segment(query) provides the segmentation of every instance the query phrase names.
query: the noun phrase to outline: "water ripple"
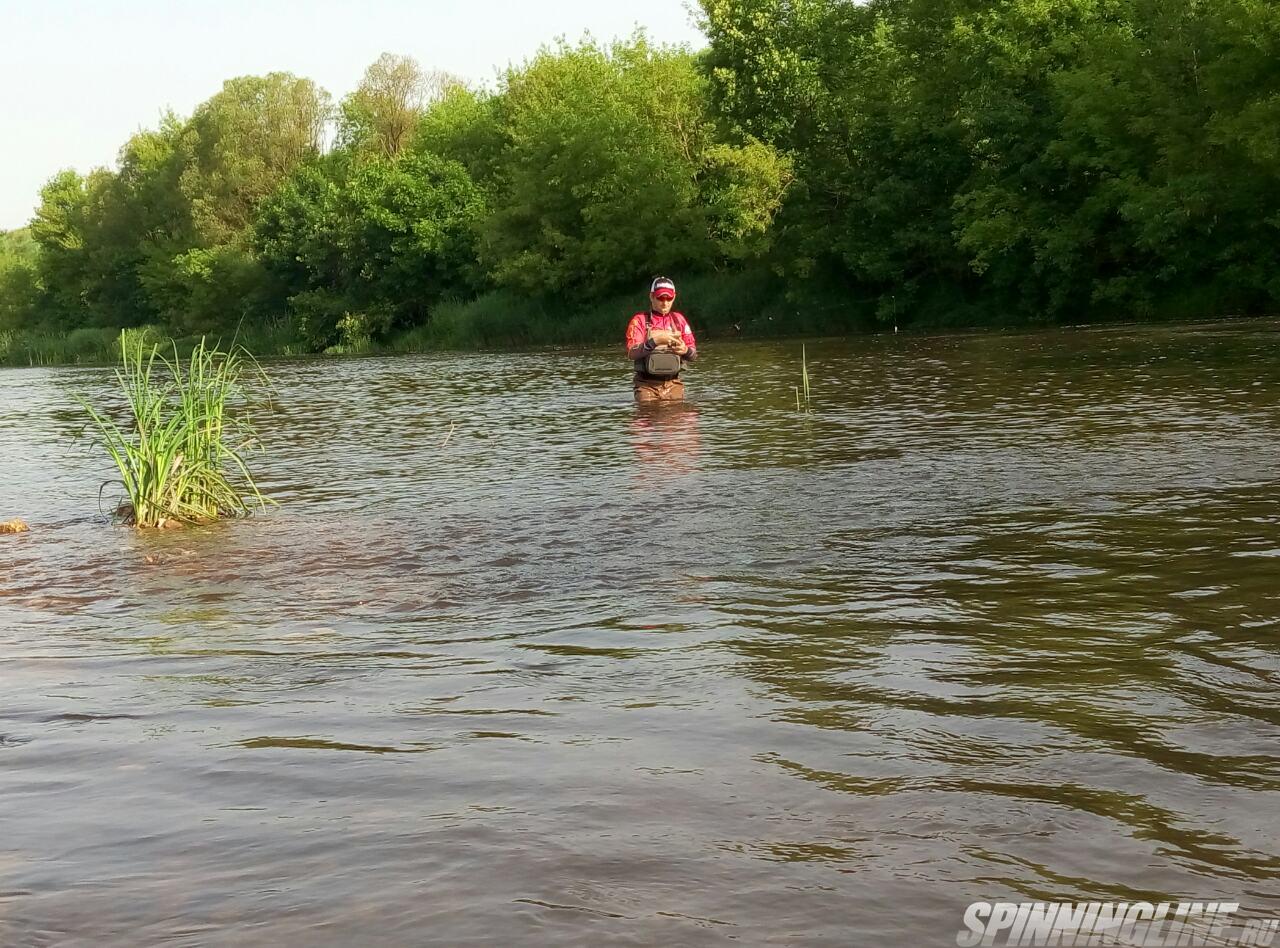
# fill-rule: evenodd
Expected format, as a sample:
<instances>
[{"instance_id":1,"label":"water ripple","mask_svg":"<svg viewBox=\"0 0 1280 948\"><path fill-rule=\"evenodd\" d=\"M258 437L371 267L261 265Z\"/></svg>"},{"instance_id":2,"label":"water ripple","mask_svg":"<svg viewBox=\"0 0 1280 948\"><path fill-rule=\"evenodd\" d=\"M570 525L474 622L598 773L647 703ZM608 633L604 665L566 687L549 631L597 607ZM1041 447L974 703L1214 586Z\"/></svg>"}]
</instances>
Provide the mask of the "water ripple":
<instances>
[{"instance_id":1,"label":"water ripple","mask_svg":"<svg viewBox=\"0 0 1280 948\"><path fill-rule=\"evenodd\" d=\"M0 762L0 942L86 942L115 931L141 942L406 943L428 932L449 943L717 943L934 944L951 939L970 900L1224 898L1280 915L1279 585L1280 384L1270 324L1219 327L808 341L815 412L794 411L799 344L708 344L679 411L634 410L617 352L558 352L554 371L520 353L275 363L276 400L255 407L265 438L261 483L282 506L247 521L152 536L107 526L95 501L108 467L81 439L74 392L111 403L105 369L0 372L0 515L27 518L32 533L0 539ZM900 906L890 919L867 905Z\"/></svg>"}]
</instances>

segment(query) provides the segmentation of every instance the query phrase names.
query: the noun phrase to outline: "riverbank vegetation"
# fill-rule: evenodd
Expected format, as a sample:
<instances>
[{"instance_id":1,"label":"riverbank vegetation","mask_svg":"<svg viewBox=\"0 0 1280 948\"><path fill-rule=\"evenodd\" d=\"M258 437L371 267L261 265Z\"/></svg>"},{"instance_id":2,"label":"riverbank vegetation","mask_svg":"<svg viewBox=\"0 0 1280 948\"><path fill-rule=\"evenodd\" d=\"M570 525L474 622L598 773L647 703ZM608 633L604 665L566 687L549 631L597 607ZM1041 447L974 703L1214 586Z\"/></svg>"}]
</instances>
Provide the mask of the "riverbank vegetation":
<instances>
[{"instance_id":1,"label":"riverbank vegetation","mask_svg":"<svg viewBox=\"0 0 1280 948\"><path fill-rule=\"evenodd\" d=\"M199 341L186 361L176 355L171 361L139 333L124 332L120 341L121 365L116 374L124 404L121 425L110 410L81 401L97 440L116 466L124 496L112 513L122 521L138 527L161 527L210 522L222 517L245 515L266 503L245 463L245 453L257 443L254 431L243 410L245 370L255 368L248 354L235 348L224 353Z\"/></svg>"},{"instance_id":2,"label":"riverbank vegetation","mask_svg":"<svg viewBox=\"0 0 1280 948\"><path fill-rule=\"evenodd\" d=\"M356 90L336 104L314 82L285 73L233 79L189 117L172 116L125 142L115 168L55 174L29 227L0 236L0 361L24 364L102 359L121 327L144 327L189 349L202 335L247 341L259 355L614 341L654 272L676 276L683 308L705 335L840 332L884 326L973 326L1274 313L1280 286L1280 6L1242 0L701 0L705 50L662 47L639 35L617 42L556 43L479 89L390 54L373 63Z\"/></svg>"}]
</instances>

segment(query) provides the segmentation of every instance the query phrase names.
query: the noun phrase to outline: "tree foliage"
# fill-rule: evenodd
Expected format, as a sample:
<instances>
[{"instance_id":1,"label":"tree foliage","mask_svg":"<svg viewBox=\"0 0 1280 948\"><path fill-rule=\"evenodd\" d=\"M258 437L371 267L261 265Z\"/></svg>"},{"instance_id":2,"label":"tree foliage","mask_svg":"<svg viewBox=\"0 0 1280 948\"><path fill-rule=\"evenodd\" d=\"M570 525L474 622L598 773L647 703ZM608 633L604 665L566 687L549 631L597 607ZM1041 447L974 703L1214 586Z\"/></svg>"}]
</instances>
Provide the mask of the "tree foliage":
<instances>
[{"instance_id":1,"label":"tree foliage","mask_svg":"<svg viewBox=\"0 0 1280 948\"><path fill-rule=\"evenodd\" d=\"M309 344L321 348L341 342L341 325L366 337L385 332L393 326L424 320L429 305L445 297L473 292L480 277L475 264L475 228L485 209L482 195L460 163L427 153L407 155L397 162L350 162L337 155L302 167L260 210L251 241L297 319Z\"/></svg>"},{"instance_id":2,"label":"tree foliage","mask_svg":"<svg viewBox=\"0 0 1280 948\"><path fill-rule=\"evenodd\" d=\"M502 114L505 142L495 175L497 185L492 212L483 225L482 258L498 283L528 292L582 291L599 294L664 268L706 269L749 251L751 239L763 235L789 178L788 164L757 141L741 146L720 140L708 108L704 77L694 56L681 49L655 47L640 36L604 47L591 41L543 50L531 63L507 73L502 88Z\"/></svg>"},{"instance_id":3,"label":"tree foliage","mask_svg":"<svg viewBox=\"0 0 1280 948\"><path fill-rule=\"evenodd\" d=\"M343 101L340 110L339 139L341 146L355 153L394 160L406 149L426 108L453 87L463 85L458 79L442 71L425 71L412 57L384 54L367 69L358 89Z\"/></svg>"},{"instance_id":4,"label":"tree foliage","mask_svg":"<svg viewBox=\"0 0 1280 948\"><path fill-rule=\"evenodd\" d=\"M256 209L300 163L318 155L322 146L324 127L331 114L330 96L311 81L284 72L228 80L219 93L197 108L185 131L191 156L182 174L181 188L191 203L193 215L203 240L209 245L228 241L246 230Z\"/></svg>"},{"instance_id":5,"label":"tree foliage","mask_svg":"<svg viewBox=\"0 0 1280 948\"><path fill-rule=\"evenodd\" d=\"M1275 63L1277 7L1254 0L874 0L862 6L836 0L703 0L704 26L711 41L708 62L717 109L736 126L775 145L796 161L798 184L781 220L788 239L784 264L799 272L834 267L852 285L881 296L884 316L907 305L945 307L962 318L1029 320L1115 314L1204 313L1262 310L1277 300L1273 230L1280 203L1275 125L1280 77Z\"/></svg>"},{"instance_id":6,"label":"tree foliage","mask_svg":"<svg viewBox=\"0 0 1280 948\"><path fill-rule=\"evenodd\" d=\"M710 45L700 52L654 44L640 34L613 43L558 43L502 73L493 89L471 87L400 55L379 57L335 114L327 92L287 72L233 79L186 119L171 115L125 142L114 168L52 176L28 230L0 235L0 331L58 331L156 324L177 337L269 327L311 348L350 347L425 323L475 296L527 301L528 320L554 319L566 294L586 304L638 286L658 271L788 294L791 314L807 299L829 301L832 314L856 304L887 322L994 323L1263 312L1276 306L1280 289L1280 5L1256 0L701 0L701 22Z\"/></svg>"},{"instance_id":7,"label":"tree foliage","mask_svg":"<svg viewBox=\"0 0 1280 948\"><path fill-rule=\"evenodd\" d=\"M0 233L0 332L19 329L32 321L40 300L43 288L39 280L39 248L27 227Z\"/></svg>"}]
</instances>

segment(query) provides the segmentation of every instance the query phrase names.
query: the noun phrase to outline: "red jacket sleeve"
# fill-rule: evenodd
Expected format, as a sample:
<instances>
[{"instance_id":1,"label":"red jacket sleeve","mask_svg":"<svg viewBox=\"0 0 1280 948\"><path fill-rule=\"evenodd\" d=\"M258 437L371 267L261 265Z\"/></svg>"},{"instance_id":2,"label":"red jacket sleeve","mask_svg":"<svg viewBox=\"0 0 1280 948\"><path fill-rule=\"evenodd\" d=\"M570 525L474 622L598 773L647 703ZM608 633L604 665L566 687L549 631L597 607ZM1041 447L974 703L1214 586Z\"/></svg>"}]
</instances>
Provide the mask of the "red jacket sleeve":
<instances>
[{"instance_id":1,"label":"red jacket sleeve","mask_svg":"<svg viewBox=\"0 0 1280 948\"><path fill-rule=\"evenodd\" d=\"M693 361L697 356L695 336L686 318L681 314L679 317L679 323L682 339L685 344L688 348L688 352L684 356L685 361Z\"/></svg>"},{"instance_id":2,"label":"red jacket sleeve","mask_svg":"<svg viewBox=\"0 0 1280 948\"><path fill-rule=\"evenodd\" d=\"M647 335L645 319L643 314L635 314L628 325L625 338L625 342L628 358L633 360L643 358L648 350L645 346Z\"/></svg>"}]
</instances>

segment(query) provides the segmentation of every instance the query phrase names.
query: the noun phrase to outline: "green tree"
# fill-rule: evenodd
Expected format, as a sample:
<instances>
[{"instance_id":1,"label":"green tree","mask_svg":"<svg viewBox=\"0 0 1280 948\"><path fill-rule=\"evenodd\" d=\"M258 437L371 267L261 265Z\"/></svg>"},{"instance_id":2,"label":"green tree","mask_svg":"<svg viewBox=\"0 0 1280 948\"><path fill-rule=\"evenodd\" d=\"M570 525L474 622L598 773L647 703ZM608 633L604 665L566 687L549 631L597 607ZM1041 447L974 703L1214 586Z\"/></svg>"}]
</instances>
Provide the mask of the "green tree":
<instances>
[{"instance_id":1,"label":"green tree","mask_svg":"<svg viewBox=\"0 0 1280 948\"><path fill-rule=\"evenodd\" d=\"M700 26L710 42L704 61L717 111L738 130L791 153L803 152L818 136L830 132L834 119L833 92L841 86L839 71L851 51L839 49L842 43L867 30L868 10L842 0L701 0Z\"/></svg>"},{"instance_id":2,"label":"green tree","mask_svg":"<svg viewBox=\"0 0 1280 948\"><path fill-rule=\"evenodd\" d=\"M704 26L712 43L706 59L714 101L726 122L779 148L794 161L797 181L778 220L781 244L775 262L797 273L834 272L857 293L879 297L882 316L930 309L956 319L1050 319L1086 315L1226 312L1262 309L1276 301L1277 141L1277 7L1254 0L914 0L703 0Z\"/></svg>"},{"instance_id":3,"label":"green tree","mask_svg":"<svg viewBox=\"0 0 1280 948\"><path fill-rule=\"evenodd\" d=\"M1086 312L1185 315L1262 309L1277 299L1275 234L1280 197L1274 126L1280 83L1275 64L1277 15L1273 6L1250 3L1055 1L1010 3L996 12L972 17L957 34L957 51L988 64L996 74L966 97L970 142L982 159L956 200L957 240L993 290L1009 289L1024 315Z\"/></svg>"},{"instance_id":4,"label":"green tree","mask_svg":"<svg viewBox=\"0 0 1280 948\"><path fill-rule=\"evenodd\" d=\"M246 230L258 205L280 185L299 164L318 155L323 142L324 127L331 113L330 96L311 81L287 73L276 72L263 76L242 77L226 81L221 91L197 108L186 129L192 157L182 177L182 189L191 202L194 219L206 247L229 242Z\"/></svg>"},{"instance_id":5,"label":"green tree","mask_svg":"<svg viewBox=\"0 0 1280 948\"><path fill-rule=\"evenodd\" d=\"M764 254L769 249L774 220L781 208L787 191L794 178L792 161L771 147L752 139L740 146L722 143L709 146L703 151L698 176L701 202L706 210L709 233L726 260L742 262Z\"/></svg>"},{"instance_id":6,"label":"green tree","mask_svg":"<svg viewBox=\"0 0 1280 948\"><path fill-rule=\"evenodd\" d=\"M714 103L729 124L777 148L794 162L796 181L778 221L784 235L774 262L795 275L832 274L879 300L884 319L896 318L899 305L943 282L962 286L969 272L951 237L950 202L970 168L954 109L957 76L945 66L941 38L960 4L921 0L878 0L861 6L839 0L703 0L703 25L712 43L706 61Z\"/></svg>"},{"instance_id":7,"label":"green tree","mask_svg":"<svg viewBox=\"0 0 1280 948\"><path fill-rule=\"evenodd\" d=\"M28 328L35 324L43 290L39 277L39 247L31 235L29 228L0 232L0 332Z\"/></svg>"},{"instance_id":8,"label":"green tree","mask_svg":"<svg viewBox=\"0 0 1280 948\"><path fill-rule=\"evenodd\" d=\"M504 151L507 146L506 122L503 97L453 83L446 88L440 98L431 104L420 119L410 146L416 152L431 153L460 163L467 169L473 180L487 194L491 194L496 186Z\"/></svg>"},{"instance_id":9,"label":"green tree","mask_svg":"<svg viewBox=\"0 0 1280 948\"><path fill-rule=\"evenodd\" d=\"M182 121L169 113L156 130L144 130L131 137L119 152L116 172L105 177L96 222L87 243L96 288L91 297L101 313L102 326L131 326L163 320L163 306L151 290L150 277L158 269L163 269L197 239L190 203L180 189L180 180L189 160Z\"/></svg>"},{"instance_id":10,"label":"green tree","mask_svg":"<svg viewBox=\"0 0 1280 948\"><path fill-rule=\"evenodd\" d=\"M403 320L422 319L429 303L473 289L477 278L475 228L485 211L484 200L463 165L429 154L413 154L394 164L380 163L359 167L341 198L348 229L347 250L351 292L362 302L391 309Z\"/></svg>"},{"instance_id":11,"label":"green tree","mask_svg":"<svg viewBox=\"0 0 1280 948\"><path fill-rule=\"evenodd\" d=\"M424 70L413 58L385 53L366 70L357 89L343 101L340 108L339 143L354 153L394 160L408 147L420 120L429 105L444 96L450 88L462 86L461 81L445 72Z\"/></svg>"},{"instance_id":12,"label":"green tree","mask_svg":"<svg viewBox=\"0 0 1280 948\"><path fill-rule=\"evenodd\" d=\"M183 124L170 114L156 130L139 132L121 148L115 173L101 168L84 177L69 171L58 174L46 186L30 232L40 247L40 282L47 288L42 307L50 328L67 330L83 326L122 327L157 321L164 307L153 291L158 273L167 275L174 257L186 251L195 239L189 204L178 185L186 165Z\"/></svg>"},{"instance_id":13,"label":"green tree","mask_svg":"<svg viewBox=\"0 0 1280 948\"><path fill-rule=\"evenodd\" d=\"M485 208L483 196L461 164L425 153L403 155L399 161L378 160L352 163L347 156L336 156L302 167L260 210L253 238L265 267L285 293L309 343L319 348L339 343L343 332L378 338L394 326L424 321L429 306L447 296L473 293L478 278L474 233Z\"/></svg>"},{"instance_id":14,"label":"green tree","mask_svg":"<svg viewBox=\"0 0 1280 948\"><path fill-rule=\"evenodd\" d=\"M85 236L95 223L91 193L102 180L102 175L85 177L72 170L62 170L41 189L41 202L30 225L31 235L40 249L39 264L39 281L46 287L45 318L51 328L71 329L86 325L88 318L88 298L92 282Z\"/></svg>"},{"instance_id":15,"label":"green tree","mask_svg":"<svg viewBox=\"0 0 1280 948\"><path fill-rule=\"evenodd\" d=\"M785 161L762 160L764 145L741 146L720 140L708 109L705 80L695 58L684 49L652 46L642 35L605 47L590 41L544 50L529 63L506 74L500 98L505 141L497 170L491 213L482 226L481 255L497 282L525 292L549 293L569 290L602 293L661 269L712 267L742 252L745 238L760 231L759 217L774 208L789 174ZM745 195L748 188L759 188L762 194Z\"/></svg>"}]
</instances>

